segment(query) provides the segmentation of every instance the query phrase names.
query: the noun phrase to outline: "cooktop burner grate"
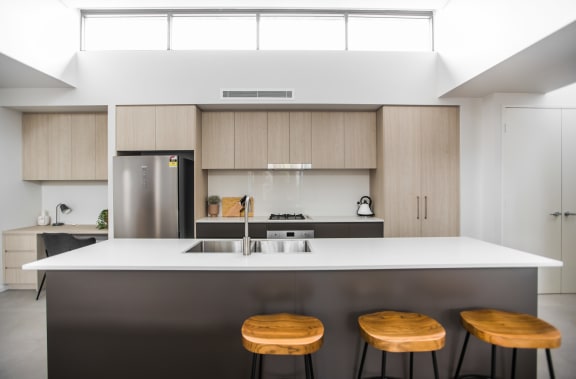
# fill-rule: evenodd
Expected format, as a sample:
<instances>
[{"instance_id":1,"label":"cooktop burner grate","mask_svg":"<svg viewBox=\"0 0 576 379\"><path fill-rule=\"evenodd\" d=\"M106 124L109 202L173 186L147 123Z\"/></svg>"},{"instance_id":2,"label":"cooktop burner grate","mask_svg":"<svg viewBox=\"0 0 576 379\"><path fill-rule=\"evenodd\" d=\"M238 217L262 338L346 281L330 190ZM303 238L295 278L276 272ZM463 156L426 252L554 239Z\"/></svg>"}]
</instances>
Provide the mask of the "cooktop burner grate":
<instances>
[{"instance_id":1,"label":"cooktop burner grate","mask_svg":"<svg viewBox=\"0 0 576 379\"><path fill-rule=\"evenodd\" d=\"M306 217L302 214L272 214L269 216L269 220L304 220Z\"/></svg>"}]
</instances>

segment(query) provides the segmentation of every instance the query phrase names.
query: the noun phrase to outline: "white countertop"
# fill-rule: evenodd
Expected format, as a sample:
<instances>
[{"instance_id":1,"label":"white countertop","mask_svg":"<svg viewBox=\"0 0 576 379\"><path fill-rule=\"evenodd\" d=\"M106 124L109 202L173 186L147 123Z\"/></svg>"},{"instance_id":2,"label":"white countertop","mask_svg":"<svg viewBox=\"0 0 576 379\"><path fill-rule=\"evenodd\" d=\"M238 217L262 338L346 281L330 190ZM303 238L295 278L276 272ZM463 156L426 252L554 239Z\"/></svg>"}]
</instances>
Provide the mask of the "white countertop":
<instances>
[{"instance_id":1,"label":"white countertop","mask_svg":"<svg viewBox=\"0 0 576 379\"><path fill-rule=\"evenodd\" d=\"M110 240L24 265L24 270L154 270L213 271L267 271L310 270L356 270L466 268L514 268L537 267L561 267L562 262L465 237L451 237L447 238L381 238L359 239L310 239L312 253L254 253L246 257L239 253L183 253L197 241L192 239L118 239Z\"/></svg>"},{"instance_id":2,"label":"white countertop","mask_svg":"<svg viewBox=\"0 0 576 379\"><path fill-rule=\"evenodd\" d=\"M267 216L257 216L249 217L249 222L251 223L343 223L366 222L381 222L385 221L381 218L370 216L359 216L353 215L351 216L306 216L306 219L300 220L269 220ZM205 217L197 220L196 223L244 223L244 217Z\"/></svg>"}]
</instances>

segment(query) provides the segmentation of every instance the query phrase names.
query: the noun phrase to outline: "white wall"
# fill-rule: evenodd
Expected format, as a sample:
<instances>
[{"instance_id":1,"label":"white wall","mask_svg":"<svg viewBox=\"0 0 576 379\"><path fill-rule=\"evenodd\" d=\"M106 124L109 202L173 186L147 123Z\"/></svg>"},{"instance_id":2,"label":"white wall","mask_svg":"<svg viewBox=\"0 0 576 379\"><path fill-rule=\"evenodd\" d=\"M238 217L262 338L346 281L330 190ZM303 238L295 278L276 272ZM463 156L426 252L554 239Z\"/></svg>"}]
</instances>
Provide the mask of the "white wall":
<instances>
[{"instance_id":1,"label":"white wall","mask_svg":"<svg viewBox=\"0 0 576 379\"><path fill-rule=\"evenodd\" d=\"M21 113L0 107L0 171L2 175L2 180L0 186L0 230L4 230L33 225L36 221L41 202L40 185L21 181L21 174L22 139L21 132ZM0 291L3 286L3 270L0 270ZM4 249L0 240L0 248Z\"/></svg>"},{"instance_id":2,"label":"white wall","mask_svg":"<svg viewBox=\"0 0 576 379\"><path fill-rule=\"evenodd\" d=\"M95 225L99 214L102 210L108 208L108 203L107 182L54 182L42 182L42 197L41 210L46 210L51 218L51 222L55 222L56 205L63 202L73 210L68 214L63 215L58 211L58 217L59 221L69 224L91 224Z\"/></svg>"},{"instance_id":3,"label":"white wall","mask_svg":"<svg viewBox=\"0 0 576 379\"><path fill-rule=\"evenodd\" d=\"M80 19L78 11L66 7L58 0L1 0L0 5L0 52L12 58L58 79L73 84L75 79L75 54L79 47L80 39L79 29Z\"/></svg>"},{"instance_id":4,"label":"white wall","mask_svg":"<svg viewBox=\"0 0 576 379\"><path fill-rule=\"evenodd\" d=\"M445 8L436 12L435 25L435 48L440 54L438 93L440 95L467 81L500 62L576 20L576 2L572 0L451 0Z\"/></svg>"},{"instance_id":5,"label":"white wall","mask_svg":"<svg viewBox=\"0 0 576 379\"><path fill-rule=\"evenodd\" d=\"M301 213L311 216L355 216L357 208L356 202L364 195L369 195L369 170L321 170L299 171L252 171L212 170L209 174L208 194L223 197L239 197L248 194L254 197L254 215L259 216L267 216L271 213Z\"/></svg>"}]
</instances>

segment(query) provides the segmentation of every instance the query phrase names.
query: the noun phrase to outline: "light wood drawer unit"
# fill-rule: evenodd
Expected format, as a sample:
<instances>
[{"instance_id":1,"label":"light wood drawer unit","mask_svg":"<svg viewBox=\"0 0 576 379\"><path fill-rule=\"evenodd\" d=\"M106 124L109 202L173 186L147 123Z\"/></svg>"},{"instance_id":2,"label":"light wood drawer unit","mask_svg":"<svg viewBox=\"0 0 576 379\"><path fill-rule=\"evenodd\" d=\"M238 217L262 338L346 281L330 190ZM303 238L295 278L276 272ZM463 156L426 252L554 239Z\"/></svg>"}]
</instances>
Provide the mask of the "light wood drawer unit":
<instances>
[{"instance_id":1,"label":"light wood drawer unit","mask_svg":"<svg viewBox=\"0 0 576 379\"><path fill-rule=\"evenodd\" d=\"M4 270L4 282L14 289L36 289L38 275L36 271L25 271L20 268L24 264L37 260L37 234L28 234L4 232L3 236L4 258L3 256Z\"/></svg>"}]
</instances>

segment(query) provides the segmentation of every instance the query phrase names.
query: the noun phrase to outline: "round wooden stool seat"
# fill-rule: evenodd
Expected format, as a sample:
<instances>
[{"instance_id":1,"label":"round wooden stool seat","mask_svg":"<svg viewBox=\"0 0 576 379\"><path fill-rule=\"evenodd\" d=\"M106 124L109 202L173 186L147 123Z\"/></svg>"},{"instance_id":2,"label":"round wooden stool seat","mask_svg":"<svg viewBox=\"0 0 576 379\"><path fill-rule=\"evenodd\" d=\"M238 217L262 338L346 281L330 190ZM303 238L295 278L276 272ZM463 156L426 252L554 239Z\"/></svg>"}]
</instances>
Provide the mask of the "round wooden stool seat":
<instances>
[{"instance_id":1,"label":"round wooden stool seat","mask_svg":"<svg viewBox=\"0 0 576 379\"><path fill-rule=\"evenodd\" d=\"M492 349L491 358L491 371L489 377L494 378L496 374L496 347L511 348L513 352L512 357L511 378L515 378L516 372L516 365L517 349L545 349L549 373L551 379L555 378L550 349L559 347L561 343L561 334L556 328L544 321L532 315L491 309L479 309L477 310L469 310L460 312L460 321L467 333L464 342L454 378L459 378L470 335L474 336L480 340L491 345Z\"/></svg>"},{"instance_id":2,"label":"round wooden stool seat","mask_svg":"<svg viewBox=\"0 0 576 379\"><path fill-rule=\"evenodd\" d=\"M508 312L491 309L482 309L478 310L462 311L460 314L463 327L471 334L481 340L494 345L509 348L524 348L537 349L541 348L545 349L556 348L561 345L561 334L555 327L544 321L534 316L526 314Z\"/></svg>"},{"instance_id":3,"label":"round wooden stool seat","mask_svg":"<svg viewBox=\"0 0 576 379\"><path fill-rule=\"evenodd\" d=\"M365 341L375 348L381 350L391 352L422 352L435 351L440 349L444 346L446 333L444 328L435 320L425 315L414 313L391 311L383 311L359 316L358 320L361 334Z\"/></svg>"},{"instance_id":4,"label":"round wooden stool seat","mask_svg":"<svg viewBox=\"0 0 576 379\"><path fill-rule=\"evenodd\" d=\"M252 316L245 320L241 329L243 346L249 351L256 354L287 355L306 355L311 354L319 350L323 343L324 327L321 321L315 317L283 313L278 314L262 315Z\"/></svg>"}]
</instances>

